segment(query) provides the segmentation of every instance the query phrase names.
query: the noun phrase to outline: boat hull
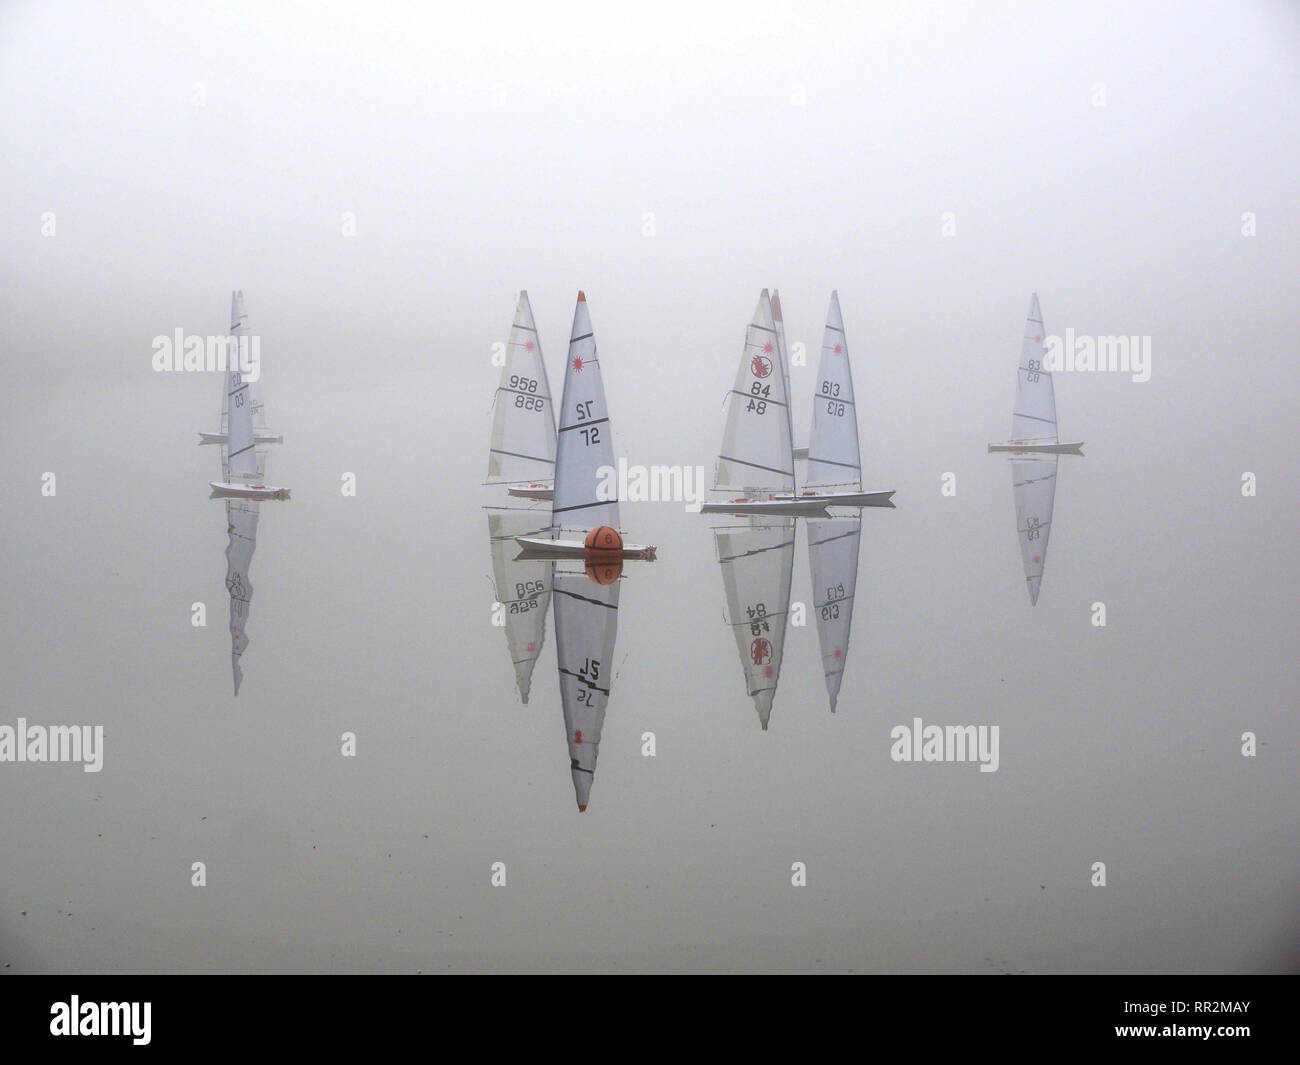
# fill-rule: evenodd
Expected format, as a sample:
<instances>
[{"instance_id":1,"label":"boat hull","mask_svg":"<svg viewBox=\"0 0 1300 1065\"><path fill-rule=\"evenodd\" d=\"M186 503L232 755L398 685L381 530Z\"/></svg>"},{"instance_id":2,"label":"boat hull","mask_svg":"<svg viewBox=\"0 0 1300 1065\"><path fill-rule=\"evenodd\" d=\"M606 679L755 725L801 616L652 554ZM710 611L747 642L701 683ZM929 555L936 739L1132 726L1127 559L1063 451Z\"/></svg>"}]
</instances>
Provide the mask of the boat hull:
<instances>
[{"instance_id":1,"label":"boat hull","mask_svg":"<svg viewBox=\"0 0 1300 1065\"><path fill-rule=\"evenodd\" d=\"M827 507L847 507L851 508L874 507L894 508L892 497L894 490L854 493L832 493L807 496L795 496L775 497L769 500L740 500L728 502L707 502L701 505L701 513L748 514L765 514L779 516L828 516Z\"/></svg>"},{"instance_id":2,"label":"boat hull","mask_svg":"<svg viewBox=\"0 0 1300 1065\"><path fill-rule=\"evenodd\" d=\"M209 499L243 499L259 501L280 500L288 500L290 496L290 489L275 486L238 484L226 482L210 482L211 492Z\"/></svg>"},{"instance_id":3,"label":"boat hull","mask_svg":"<svg viewBox=\"0 0 1300 1065\"><path fill-rule=\"evenodd\" d=\"M554 496L553 488L541 486L527 486L523 487L511 487L507 489L507 495L512 497L536 500L553 500Z\"/></svg>"},{"instance_id":4,"label":"boat hull","mask_svg":"<svg viewBox=\"0 0 1300 1065\"><path fill-rule=\"evenodd\" d=\"M283 443L283 436L279 434L274 434L267 431L255 430L254 435L254 441L255 445L278 443ZM216 433L200 432L199 445L226 444L228 439L226 434Z\"/></svg>"},{"instance_id":5,"label":"boat hull","mask_svg":"<svg viewBox=\"0 0 1300 1065\"><path fill-rule=\"evenodd\" d=\"M545 539L541 537L519 536L514 539L521 547L521 552L517 559L580 559L586 557L588 552L583 541L579 540ZM656 549L650 545L624 544L621 556L624 560L635 560L654 561Z\"/></svg>"},{"instance_id":6,"label":"boat hull","mask_svg":"<svg viewBox=\"0 0 1300 1065\"><path fill-rule=\"evenodd\" d=\"M1040 443L1024 444L1009 443L1005 444L988 444L988 452L1004 452L1016 454L1068 454L1083 455L1082 448L1084 442L1073 442L1069 443L1047 444Z\"/></svg>"}]
</instances>

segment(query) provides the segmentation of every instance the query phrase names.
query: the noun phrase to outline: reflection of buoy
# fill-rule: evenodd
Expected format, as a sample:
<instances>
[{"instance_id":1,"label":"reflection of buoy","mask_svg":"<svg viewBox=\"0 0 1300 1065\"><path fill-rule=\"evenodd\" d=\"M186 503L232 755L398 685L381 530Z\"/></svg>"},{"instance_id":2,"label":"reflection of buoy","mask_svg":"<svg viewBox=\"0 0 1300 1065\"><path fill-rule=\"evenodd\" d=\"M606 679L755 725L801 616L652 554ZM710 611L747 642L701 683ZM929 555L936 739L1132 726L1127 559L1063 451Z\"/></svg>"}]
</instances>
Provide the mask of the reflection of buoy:
<instances>
[{"instance_id":1,"label":"reflection of buoy","mask_svg":"<svg viewBox=\"0 0 1300 1065\"><path fill-rule=\"evenodd\" d=\"M584 546L587 553L600 552L621 552L623 548L623 541L618 531L608 526L602 526L592 529L586 536Z\"/></svg>"},{"instance_id":2,"label":"reflection of buoy","mask_svg":"<svg viewBox=\"0 0 1300 1065\"><path fill-rule=\"evenodd\" d=\"M585 559L585 568L588 578L600 585L610 585L619 578L622 572L622 559L618 556L601 556L593 554L588 554Z\"/></svg>"},{"instance_id":3,"label":"reflection of buoy","mask_svg":"<svg viewBox=\"0 0 1300 1065\"><path fill-rule=\"evenodd\" d=\"M601 526L590 530L584 541L584 560L586 573L591 580L600 585L608 585L617 580L622 573L622 538L618 531L608 526Z\"/></svg>"}]
</instances>

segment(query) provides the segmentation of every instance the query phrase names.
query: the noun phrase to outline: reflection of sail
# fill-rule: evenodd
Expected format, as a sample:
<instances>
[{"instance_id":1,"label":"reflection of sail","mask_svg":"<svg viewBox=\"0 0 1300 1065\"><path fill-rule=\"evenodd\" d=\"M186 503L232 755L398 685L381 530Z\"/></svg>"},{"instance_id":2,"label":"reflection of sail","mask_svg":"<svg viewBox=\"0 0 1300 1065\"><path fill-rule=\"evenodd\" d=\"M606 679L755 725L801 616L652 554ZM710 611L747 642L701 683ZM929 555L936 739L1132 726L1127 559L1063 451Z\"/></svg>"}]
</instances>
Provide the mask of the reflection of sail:
<instances>
[{"instance_id":1,"label":"reflection of sail","mask_svg":"<svg viewBox=\"0 0 1300 1065\"><path fill-rule=\"evenodd\" d=\"M715 487L757 494L768 494L779 491L792 492L794 488L793 454L786 375L767 290L763 290L753 318L747 329L745 345L733 388L728 395L725 428L715 473Z\"/></svg>"},{"instance_id":2,"label":"reflection of sail","mask_svg":"<svg viewBox=\"0 0 1300 1065\"><path fill-rule=\"evenodd\" d=\"M602 467L614 468L614 455L608 410L595 341L585 295L580 292L577 301L566 365L557 449L552 524L557 529L587 530L604 525L619 529L619 508L615 493L608 493L612 498L602 499L602 479L597 472Z\"/></svg>"},{"instance_id":3,"label":"reflection of sail","mask_svg":"<svg viewBox=\"0 0 1300 1065\"><path fill-rule=\"evenodd\" d=\"M561 694L574 788L579 811L587 809L613 673L620 580L602 586L590 580L583 572L557 570L554 579L554 610L557 656Z\"/></svg>"},{"instance_id":4,"label":"reflection of sail","mask_svg":"<svg viewBox=\"0 0 1300 1065\"><path fill-rule=\"evenodd\" d=\"M527 294L521 290L494 404L494 415L487 483L549 481L554 475L556 452L556 431L552 401L540 344Z\"/></svg>"},{"instance_id":5,"label":"reflection of sail","mask_svg":"<svg viewBox=\"0 0 1300 1065\"><path fill-rule=\"evenodd\" d=\"M1059 442L1052 375L1044 367L1044 326L1036 292L1032 298L1026 323L1017 375L1017 388L1013 417L1011 438L1013 442L1055 444Z\"/></svg>"},{"instance_id":6,"label":"reflection of sail","mask_svg":"<svg viewBox=\"0 0 1300 1065\"><path fill-rule=\"evenodd\" d=\"M1024 569L1031 605L1036 605L1042 578L1052 517L1058 460L1053 456L1027 460L1016 460L1011 462L1018 534L1024 565Z\"/></svg>"},{"instance_id":7,"label":"reflection of sail","mask_svg":"<svg viewBox=\"0 0 1300 1065\"><path fill-rule=\"evenodd\" d=\"M831 710L835 710L848 651L856 588L861 525L860 516L832 519L810 519L807 524L813 597L822 662Z\"/></svg>"},{"instance_id":8,"label":"reflection of sail","mask_svg":"<svg viewBox=\"0 0 1300 1065\"><path fill-rule=\"evenodd\" d=\"M257 527L259 518L259 503L251 500L227 500L227 514L229 541L226 551L227 565L226 586L230 595L230 628L232 640L232 665L235 695L238 695L243 675L239 659L249 643L245 632L253 591L249 571L256 544Z\"/></svg>"},{"instance_id":9,"label":"reflection of sail","mask_svg":"<svg viewBox=\"0 0 1300 1065\"><path fill-rule=\"evenodd\" d=\"M794 554L795 528L794 518L756 517L739 526L714 530L715 544L723 578L727 604L727 619L735 636L749 694L753 697L763 730L767 729L781 666L790 596Z\"/></svg>"},{"instance_id":10,"label":"reflection of sail","mask_svg":"<svg viewBox=\"0 0 1300 1065\"><path fill-rule=\"evenodd\" d=\"M528 704L532 673L544 643L551 589L553 563L546 560L520 561L514 537L521 535L545 535L546 520L543 513L509 509L489 511L488 520L496 602L500 604L505 613L505 632L521 701Z\"/></svg>"}]
</instances>

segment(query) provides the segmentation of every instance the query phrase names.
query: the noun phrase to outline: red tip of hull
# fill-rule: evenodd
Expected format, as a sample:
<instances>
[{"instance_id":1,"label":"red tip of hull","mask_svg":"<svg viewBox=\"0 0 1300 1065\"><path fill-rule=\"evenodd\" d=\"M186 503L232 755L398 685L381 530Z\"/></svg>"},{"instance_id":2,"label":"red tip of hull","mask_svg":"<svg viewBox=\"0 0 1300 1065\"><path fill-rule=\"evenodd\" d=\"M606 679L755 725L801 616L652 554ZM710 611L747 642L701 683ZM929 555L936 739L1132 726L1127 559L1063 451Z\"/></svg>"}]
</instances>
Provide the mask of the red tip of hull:
<instances>
[{"instance_id":1,"label":"red tip of hull","mask_svg":"<svg viewBox=\"0 0 1300 1065\"><path fill-rule=\"evenodd\" d=\"M587 804L578 804L578 812L585 812L587 808Z\"/></svg>"},{"instance_id":2,"label":"red tip of hull","mask_svg":"<svg viewBox=\"0 0 1300 1065\"><path fill-rule=\"evenodd\" d=\"M586 302L585 296L584 292L580 290L577 298L578 302Z\"/></svg>"}]
</instances>

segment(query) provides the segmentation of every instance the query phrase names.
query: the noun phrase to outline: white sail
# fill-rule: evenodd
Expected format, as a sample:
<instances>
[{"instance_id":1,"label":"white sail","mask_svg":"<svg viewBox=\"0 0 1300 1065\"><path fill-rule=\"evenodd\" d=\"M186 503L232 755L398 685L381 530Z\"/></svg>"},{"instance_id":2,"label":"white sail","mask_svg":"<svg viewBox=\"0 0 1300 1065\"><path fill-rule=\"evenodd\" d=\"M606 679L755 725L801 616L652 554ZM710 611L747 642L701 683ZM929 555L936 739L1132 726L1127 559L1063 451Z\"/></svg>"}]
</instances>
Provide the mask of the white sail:
<instances>
[{"instance_id":1,"label":"white sail","mask_svg":"<svg viewBox=\"0 0 1300 1065\"><path fill-rule=\"evenodd\" d=\"M227 443L223 455L226 480L233 482L258 480L258 465L255 447L252 398L249 385L244 379L237 359L232 359L226 374L226 416L224 428L227 436ZM246 315L241 315L232 326L232 337L246 336L247 322ZM236 293L235 310L242 309L242 301Z\"/></svg>"},{"instance_id":2,"label":"white sail","mask_svg":"<svg viewBox=\"0 0 1300 1065\"><path fill-rule=\"evenodd\" d=\"M598 750L613 675L620 580L603 585L590 581L584 572L557 571L554 578L553 604L560 688L571 766L571 772L579 812L587 808L597 760Z\"/></svg>"},{"instance_id":3,"label":"white sail","mask_svg":"<svg viewBox=\"0 0 1300 1065\"><path fill-rule=\"evenodd\" d=\"M715 547L722 572L727 606L727 620L735 637L746 680L747 691L753 698L762 728L767 730L781 667L788 616L795 544L795 522L793 518L750 518L745 525L715 530Z\"/></svg>"},{"instance_id":4,"label":"white sail","mask_svg":"<svg viewBox=\"0 0 1300 1065\"><path fill-rule=\"evenodd\" d=\"M1017 389L1014 406L1011 438L1013 443L1032 443L1055 444L1059 442L1052 375L1044 367L1045 350L1044 345L1045 330L1036 292L1032 297L1026 324L1017 376Z\"/></svg>"},{"instance_id":5,"label":"white sail","mask_svg":"<svg viewBox=\"0 0 1300 1065\"><path fill-rule=\"evenodd\" d=\"M554 528L584 531L603 525L619 529L619 509L615 491L604 491L607 482L598 472L603 467L614 470L614 453L608 411L596 346L585 296L579 291L566 364L556 453L555 482L552 510L552 524Z\"/></svg>"},{"instance_id":6,"label":"white sail","mask_svg":"<svg viewBox=\"0 0 1300 1065\"><path fill-rule=\"evenodd\" d=\"M1058 459L1052 457L1011 462L1018 534L1031 605L1036 605L1043 573L1052 518Z\"/></svg>"},{"instance_id":7,"label":"white sail","mask_svg":"<svg viewBox=\"0 0 1300 1065\"><path fill-rule=\"evenodd\" d=\"M787 398L792 397L790 378L790 369L788 348L785 334L782 309L778 290L773 289L771 295L771 304L774 327L777 339L777 347L780 358L784 387ZM791 437L793 441L793 421L792 417L793 403L788 401L786 407L787 420L790 424Z\"/></svg>"},{"instance_id":8,"label":"white sail","mask_svg":"<svg viewBox=\"0 0 1300 1065\"><path fill-rule=\"evenodd\" d=\"M843 673L848 654L857 578L861 525L860 516L809 520L807 526L814 609L824 674L831 710L835 711Z\"/></svg>"},{"instance_id":9,"label":"white sail","mask_svg":"<svg viewBox=\"0 0 1300 1065\"><path fill-rule=\"evenodd\" d=\"M782 361L768 291L764 289L749 327L734 386L728 395L725 428L715 473L715 488L755 494L794 490L793 454L789 400Z\"/></svg>"},{"instance_id":10,"label":"white sail","mask_svg":"<svg viewBox=\"0 0 1300 1065\"><path fill-rule=\"evenodd\" d=\"M494 402L494 417L487 478L488 483L516 483L549 481L554 477L556 456L556 428L553 405L539 338L526 291L521 291Z\"/></svg>"},{"instance_id":11,"label":"white sail","mask_svg":"<svg viewBox=\"0 0 1300 1065\"><path fill-rule=\"evenodd\" d=\"M229 539L226 551L227 565L226 585L230 598L230 628L232 643L232 663L234 694L238 695L243 676L240 661L242 655L248 644L246 629L253 592L249 572L255 548L259 513L259 502L245 500L229 500L226 507Z\"/></svg>"},{"instance_id":12,"label":"white sail","mask_svg":"<svg viewBox=\"0 0 1300 1065\"><path fill-rule=\"evenodd\" d=\"M848 350L837 293L833 292L830 299L822 347L808 454L807 485L812 486L848 486L857 491L861 490L861 464L854 390Z\"/></svg>"},{"instance_id":13,"label":"white sail","mask_svg":"<svg viewBox=\"0 0 1300 1065\"><path fill-rule=\"evenodd\" d=\"M488 519L495 596L505 613L505 633L522 703L528 704L533 669L544 644L551 593L553 563L546 560L518 560L517 535L544 535L546 522L543 514L522 510L503 509L489 512Z\"/></svg>"}]
</instances>

